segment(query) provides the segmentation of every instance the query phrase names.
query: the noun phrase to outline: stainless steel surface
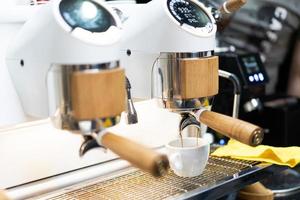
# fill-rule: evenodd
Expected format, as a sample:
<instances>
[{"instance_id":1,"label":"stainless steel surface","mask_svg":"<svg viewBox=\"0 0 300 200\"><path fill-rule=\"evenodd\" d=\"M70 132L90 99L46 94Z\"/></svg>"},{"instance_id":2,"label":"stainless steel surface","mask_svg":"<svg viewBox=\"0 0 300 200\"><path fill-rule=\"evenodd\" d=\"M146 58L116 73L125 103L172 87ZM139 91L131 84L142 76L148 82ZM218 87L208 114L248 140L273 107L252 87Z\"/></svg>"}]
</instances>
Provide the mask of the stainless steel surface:
<instances>
[{"instance_id":1,"label":"stainless steel surface","mask_svg":"<svg viewBox=\"0 0 300 200\"><path fill-rule=\"evenodd\" d=\"M74 119L72 114L73 110L72 107L71 86L71 82L70 78L73 73L79 71L85 73L98 73L104 70L119 68L119 61L113 61L108 63L92 64L84 65L86 64L74 65L53 65L49 71L48 80L48 87L52 88L53 94L48 96L51 98L52 106L56 111L54 115L51 119L55 127L85 134L86 133L88 134L92 132L98 131L102 128L105 128L105 122L110 121L112 126L118 123L121 115L98 119L88 119L81 121Z\"/></svg>"},{"instance_id":2,"label":"stainless steel surface","mask_svg":"<svg viewBox=\"0 0 300 200\"><path fill-rule=\"evenodd\" d=\"M71 68L72 71L86 71L91 72L91 70L95 71L99 71L111 69L115 69L119 67L119 61L111 61L113 62L104 63L94 64L90 64L72 65L63 65L63 67L70 68Z\"/></svg>"},{"instance_id":3,"label":"stainless steel surface","mask_svg":"<svg viewBox=\"0 0 300 200\"><path fill-rule=\"evenodd\" d=\"M297 187L293 187L288 189L276 190L272 190L272 192L274 192L275 197L287 197L297 194L298 198L300 195L300 186L295 186Z\"/></svg>"},{"instance_id":4,"label":"stainless steel surface","mask_svg":"<svg viewBox=\"0 0 300 200\"><path fill-rule=\"evenodd\" d=\"M201 97L193 99L186 99L182 98L180 88L181 81L180 78L180 72L179 59L189 59L209 57L213 56L213 51L207 51L209 52L185 53L161 53L160 56L153 65L152 74L152 90L152 98L155 97L158 101L159 106L170 110L176 112L188 112L192 111L196 109L200 109L207 98L208 97Z\"/></svg>"},{"instance_id":5,"label":"stainless steel surface","mask_svg":"<svg viewBox=\"0 0 300 200\"><path fill-rule=\"evenodd\" d=\"M34 199L47 199L51 200L60 199L71 199L75 200L90 199L176 199L199 198L200 196L204 199L215 199L235 190L239 189L258 180L262 176L262 172L265 168L266 175L270 175L272 166L268 165L262 167L259 162L251 161L243 161L235 159L211 157L203 174L199 176L191 178L187 178L179 177L170 171L167 176L160 178L155 178L144 172L136 170L119 174L119 175L103 178L104 177L88 182L79 184L70 188L66 188L51 194L38 197Z\"/></svg>"},{"instance_id":6,"label":"stainless steel surface","mask_svg":"<svg viewBox=\"0 0 300 200\"><path fill-rule=\"evenodd\" d=\"M233 108L232 115L233 118L238 118L239 114L240 99L240 94L234 94Z\"/></svg>"},{"instance_id":7,"label":"stainless steel surface","mask_svg":"<svg viewBox=\"0 0 300 200\"><path fill-rule=\"evenodd\" d=\"M297 167L287 169L275 175L263 180L262 182L267 188L271 189L274 193L275 197L281 197L277 199L299 199L300 195L300 165L296 166ZM294 198L297 197L299 198Z\"/></svg>"},{"instance_id":8,"label":"stainless steel surface","mask_svg":"<svg viewBox=\"0 0 300 200\"><path fill-rule=\"evenodd\" d=\"M165 52L160 54L160 58L165 59L176 59L193 58L201 58L210 57L214 55L214 51L206 51L202 52L193 52L177 53L171 53Z\"/></svg>"},{"instance_id":9,"label":"stainless steel surface","mask_svg":"<svg viewBox=\"0 0 300 200\"><path fill-rule=\"evenodd\" d=\"M235 52L236 50L235 46L231 45L230 46L226 46L218 47L215 48L215 53L219 53L230 52Z\"/></svg>"}]
</instances>

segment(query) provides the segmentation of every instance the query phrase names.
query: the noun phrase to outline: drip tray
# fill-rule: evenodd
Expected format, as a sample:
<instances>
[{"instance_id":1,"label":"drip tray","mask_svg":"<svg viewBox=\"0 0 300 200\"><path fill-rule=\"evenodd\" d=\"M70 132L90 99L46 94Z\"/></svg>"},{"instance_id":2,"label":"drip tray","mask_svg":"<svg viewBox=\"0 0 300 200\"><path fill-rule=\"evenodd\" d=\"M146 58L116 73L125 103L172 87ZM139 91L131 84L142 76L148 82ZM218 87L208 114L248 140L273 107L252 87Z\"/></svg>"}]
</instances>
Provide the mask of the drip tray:
<instances>
[{"instance_id":1,"label":"drip tray","mask_svg":"<svg viewBox=\"0 0 300 200\"><path fill-rule=\"evenodd\" d=\"M260 170L263 168L259 167L260 162L252 161L244 161L235 159L221 158L210 156L207 166L203 174L199 176L191 178L184 178L176 176L171 170L165 177L157 178L153 177L147 173L135 169L117 176L111 176L104 180L103 178L96 179L87 183L82 183L73 187L57 191L49 195L35 199L60 200L72 200L108 199L116 200L114 199L130 200L134 199L138 200L151 199L184 199L197 196L199 199L199 194L203 194L204 199L212 199L216 198L216 195L222 196L229 192L242 188L244 184L249 184L255 182L260 179L258 175L254 176L251 181L247 175L246 179L240 180L245 174L247 172L253 175L254 171ZM239 182L235 182L235 185L229 184L234 182L233 180L239 180ZM222 185L227 184L227 188L222 188ZM220 191L215 190L219 187ZM209 191L214 191L213 193L209 193Z\"/></svg>"}]
</instances>

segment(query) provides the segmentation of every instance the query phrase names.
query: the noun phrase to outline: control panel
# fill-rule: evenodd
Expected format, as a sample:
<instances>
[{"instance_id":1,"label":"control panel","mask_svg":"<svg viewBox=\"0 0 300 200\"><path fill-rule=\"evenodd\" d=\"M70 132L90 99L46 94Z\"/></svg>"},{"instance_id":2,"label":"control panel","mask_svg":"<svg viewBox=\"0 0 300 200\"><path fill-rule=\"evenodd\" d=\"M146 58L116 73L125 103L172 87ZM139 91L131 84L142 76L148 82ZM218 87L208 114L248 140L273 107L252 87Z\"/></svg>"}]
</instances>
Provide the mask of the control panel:
<instances>
[{"instance_id":1,"label":"control panel","mask_svg":"<svg viewBox=\"0 0 300 200\"><path fill-rule=\"evenodd\" d=\"M263 64L260 58L259 54L245 54L247 55L242 55L238 56L238 59L240 67L241 72L244 79L248 85L251 85L264 84L268 83L269 79L266 72Z\"/></svg>"}]
</instances>

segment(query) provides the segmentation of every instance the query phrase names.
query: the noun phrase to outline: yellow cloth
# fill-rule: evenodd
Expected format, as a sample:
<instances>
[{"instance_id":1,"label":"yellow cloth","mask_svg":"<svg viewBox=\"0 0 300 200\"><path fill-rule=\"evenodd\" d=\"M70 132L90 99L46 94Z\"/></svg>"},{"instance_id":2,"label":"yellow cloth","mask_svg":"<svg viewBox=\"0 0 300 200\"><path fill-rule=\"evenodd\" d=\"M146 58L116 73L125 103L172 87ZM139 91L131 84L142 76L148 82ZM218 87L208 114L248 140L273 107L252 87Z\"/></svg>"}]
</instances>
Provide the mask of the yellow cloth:
<instances>
[{"instance_id":1,"label":"yellow cloth","mask_svg":"<svg viewBox=\"0 0 300 200\"><path fill-rule=\"evenodd\" d=\"M300 147L275 147L263 145L260 145L256 147L253 147L246 145L234 140L230 140L226 146L218 148L212 155L214 156L235 158L244 160L248 160L261 161L281 165L285 165L290 167L294 167L300 163Z\"/></svg>"}]
</instances>

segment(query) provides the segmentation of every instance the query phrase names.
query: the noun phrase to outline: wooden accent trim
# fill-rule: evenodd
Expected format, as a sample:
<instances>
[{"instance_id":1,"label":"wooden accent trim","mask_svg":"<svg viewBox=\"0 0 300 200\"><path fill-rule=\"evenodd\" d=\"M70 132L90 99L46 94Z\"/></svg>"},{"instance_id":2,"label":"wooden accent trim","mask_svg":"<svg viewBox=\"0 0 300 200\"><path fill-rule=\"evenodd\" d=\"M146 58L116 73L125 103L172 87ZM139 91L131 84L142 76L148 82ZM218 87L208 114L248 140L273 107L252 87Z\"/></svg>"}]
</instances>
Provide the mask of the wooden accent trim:
<instances>
[{"instance_id":1,"label":"wooden accent trim","mask_svg":"<svg viewBox=\"0 0 300 200\"><path fill-rule=\"evenodd\" d=\"M98 72L74 72L71 76L71 92L73 115L75 119L79 120L83 120L100 118L116 116L121 114L121 112L125 110L125 74L123 69L113 69L111 70L106 70Z\"/></svg>"},{"instance_id":2,"label":"wooden accent trim","mask_svg":"<svg viewBox=\"0 0 300 200\"><path fill-rule=\"evenodd\" d=\"M182 98L187 99L204 97L216 95L218 92L219 87L218 66L218 59L217 55L212 57L199 59L184 59L180 60L180 81L181 79L180 91Z\"/></svg>"}]
</instances>

